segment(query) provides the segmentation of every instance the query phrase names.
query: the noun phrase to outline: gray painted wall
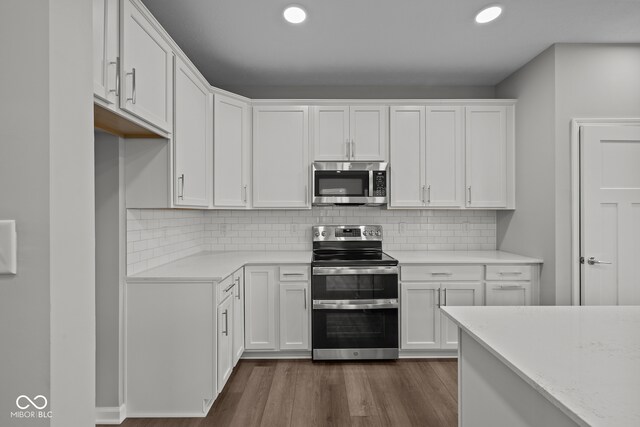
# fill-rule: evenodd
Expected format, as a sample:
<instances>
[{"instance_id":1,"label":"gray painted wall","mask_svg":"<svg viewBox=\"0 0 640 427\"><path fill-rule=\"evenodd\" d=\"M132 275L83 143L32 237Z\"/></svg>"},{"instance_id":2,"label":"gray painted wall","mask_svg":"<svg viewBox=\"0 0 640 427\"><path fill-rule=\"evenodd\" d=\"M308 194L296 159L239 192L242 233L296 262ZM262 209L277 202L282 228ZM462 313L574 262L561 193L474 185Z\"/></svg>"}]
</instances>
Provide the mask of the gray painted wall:
<instances>
[{"instance_id":1,"label":"gray painted wall","mask_svg":"<svg viewBox=\"0 0 640 427\"><path fill-rule=\"evenodd\" d=\"M95 132L95 157L96 281L96 407L119 407L122 403L121 382L120 373L122 347L120 341L120 301L124 275L124 258L126 251L124 234L125 226L123 149L124 142L118 137L101 132Z\"/></svg>"},{"instance_id":2,"label":"gray painted wall","mask_svg":"<svg viewBox=\"0 0 640 427\"><path fill-rule=\"evenodd\" d=\"M49 211L50 207L49 190L49 16L48 3L18 0L0 1L0 55L11 60L3 61L0 91L2 98L0 105L0 219L15 219L17 223L18 242L17 275L0 276L0 426L49 425L48 420L32 420L10 419L10 411L16 411L15 399L22 394L33 396L40 394L50 398L50 310L49 246L50 240Z\"/></svg>"},{"instance_id":3,"label":"gray painted wall","mask_svg":"<svg viewBox=\"0 0 640 427\"><path fill-rule=\"evenodd\" d=\"M497 242L500 249L541 256L544 260L541 301L546 304L566 305L571 303L571 213L570 126L572 118L605 118L640 117L640 44L615 45L599 44L557 44L540 55L498 85L496 89L497 96L519 98L517 106L517 210L513 213L500 213L497 222ZM537 255L533 250L541 251Z\"/></svg>"},{"instance_id":4,"label":"gray painted wall","mask_svg":"<svg viewBox=\"0 0 640 427\"><path fill-rule=\"evenodd\" d=\"M555 216L554 209L555 177L553 163L555 147L555 48L551 47L535 58L496 87L497 97L518 99L516 110L516 211L497 211L497 246L503 250L545 259L541 277L540 298L541 304L550 305L555 304Z\"/></svg>"},{"instance_id":5,"label":"gray painted wall","mask_svg":"<svg viewBox=\"0 0 640 427\"><path fill-rule=\"evenodd\" d=\"M640 44L618 45L560 44L556 46L556 120L555 127L556 149L555 161L556 189L556 284L556 301L558 305L571 304L571 236L570 123L572 118L605 118L640 117Z\"/></svg>"},{"instance_id":6,"label":"gray painted wall","mask_svg":"<svg viewBox=\"0 0 640 427\"><path fill-rule=\"evenodd\" d=\"M438 87L430 86L364 86L225 86L224 89L254 99L382 99L458 99L495 98L495 86L442 86Z\"/></svg>"}]
</instances>

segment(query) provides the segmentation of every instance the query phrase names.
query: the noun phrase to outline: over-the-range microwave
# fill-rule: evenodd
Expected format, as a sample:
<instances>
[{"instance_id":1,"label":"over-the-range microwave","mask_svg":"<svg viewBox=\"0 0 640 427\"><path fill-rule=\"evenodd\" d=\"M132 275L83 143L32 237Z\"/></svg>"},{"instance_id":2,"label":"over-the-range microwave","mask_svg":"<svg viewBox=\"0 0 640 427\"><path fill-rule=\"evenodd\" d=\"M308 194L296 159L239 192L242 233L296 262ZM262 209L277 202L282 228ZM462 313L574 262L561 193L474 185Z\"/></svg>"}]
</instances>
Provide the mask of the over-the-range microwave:
<instances>
[{"instance_id":1,"label":"over-the-range microwave","mask_svg":"<svg viewBox=\"0 0 640 427\"><path fill-rule=\"evenodd\" d=\"M387 204L387 170L388 164L384 162L313 162L313 205L359 205L378 206Z\"/></svg>"}]
</instances>

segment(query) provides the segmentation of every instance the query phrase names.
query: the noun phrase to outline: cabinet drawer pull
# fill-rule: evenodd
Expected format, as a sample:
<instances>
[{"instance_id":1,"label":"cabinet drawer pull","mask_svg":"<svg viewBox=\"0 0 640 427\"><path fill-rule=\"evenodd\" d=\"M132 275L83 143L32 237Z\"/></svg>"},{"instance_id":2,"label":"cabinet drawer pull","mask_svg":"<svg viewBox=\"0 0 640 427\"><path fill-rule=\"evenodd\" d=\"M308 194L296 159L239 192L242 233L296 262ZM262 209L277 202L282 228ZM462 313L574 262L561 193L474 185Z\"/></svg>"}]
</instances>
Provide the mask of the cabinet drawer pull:
<instances>
[{"instance_id":1,"label":"cabinet drawer pull","mask_svg":"<svg viewBox=\"0 0 640 427\"><path fill-rule=\"evenodd\" d=\"M304 273L283 273L284 276L304 276Z\"/></svg>"},{"instance_id":2,"label":"cabinet drawer pull","mask_svg":"<svg viewBox=\"0 0 640 427\"><path fill-rule=\"evenodd\" d=\"M452 276L452 273L450 272L432 272L431 274L434 276Z\"/></svg>"},{"instance_id":3,"label":"cabinet drawer pull","mask_svg":"<svg viewBox=\"0 0 640 427\"><path fill-rule=\"evenodd\" d=\"M234 282L226 288L224 290L225 293L229 292L235 285L236 283Z\"/></svg>"},{"instance_id":4,"label":"cabinet drawer pull","mask_svg":"<svg viewBox=\"0 0 640 427\"><path fill-rule=\"evenodd\" d=\"M500 275L522 275L523 273L524 272L518 271L514 271L510 272L506 271L501 271L497 273Z\"/></svg>"},{"instance_id":5,"label":"cabinet drawer pull","mask_svg":"<svg viewBox=\"0 0 640 427\"><path fill-rule=\"evenodd\" d=\"M525 288L521 285L500 285L502 286L494 287L494 290L516 290L523 289Z\"/></svg>"}]
</instances>

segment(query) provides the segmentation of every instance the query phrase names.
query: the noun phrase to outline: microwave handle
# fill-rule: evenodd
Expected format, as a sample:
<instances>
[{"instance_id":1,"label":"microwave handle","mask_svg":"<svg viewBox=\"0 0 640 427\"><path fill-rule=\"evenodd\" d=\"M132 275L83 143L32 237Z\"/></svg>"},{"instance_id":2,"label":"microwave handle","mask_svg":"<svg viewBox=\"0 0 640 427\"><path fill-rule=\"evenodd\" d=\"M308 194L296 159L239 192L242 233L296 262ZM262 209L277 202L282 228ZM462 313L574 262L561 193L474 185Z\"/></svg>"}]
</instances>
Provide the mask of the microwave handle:
<instances>
[{"instance_id":1,"label":"microwave handle","mask_svg":"<svg viewBox=\"0 0 640 427\"><path fill-rule=\"evenodd\" d=\"M368 197L373 197L374 191L373 192L374 178L374 173L371 169L369 172L369 182Z\"/></svg>"}]
</instances>

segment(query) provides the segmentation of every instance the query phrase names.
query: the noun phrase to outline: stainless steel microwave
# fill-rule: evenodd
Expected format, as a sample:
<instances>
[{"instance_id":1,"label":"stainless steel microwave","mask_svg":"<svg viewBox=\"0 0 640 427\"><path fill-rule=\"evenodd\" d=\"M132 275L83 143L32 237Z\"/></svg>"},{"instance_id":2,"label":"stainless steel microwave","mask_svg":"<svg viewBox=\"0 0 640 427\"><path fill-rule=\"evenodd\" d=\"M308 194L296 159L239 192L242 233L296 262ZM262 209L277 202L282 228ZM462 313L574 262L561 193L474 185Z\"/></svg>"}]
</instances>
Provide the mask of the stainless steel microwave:
<instances>
[{"instance_id":1,"label":"stainless steel microwave","mask_svg":"<svg viewBox=\"0 0 640 427\"><path fill-rule=\"evenodd\" d=\"M387 204L388 187L387 170L388 164L384 162L313 162L313 205L361 205L378 206Z\"/></svg>"}]
</instances>

